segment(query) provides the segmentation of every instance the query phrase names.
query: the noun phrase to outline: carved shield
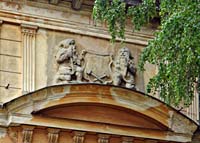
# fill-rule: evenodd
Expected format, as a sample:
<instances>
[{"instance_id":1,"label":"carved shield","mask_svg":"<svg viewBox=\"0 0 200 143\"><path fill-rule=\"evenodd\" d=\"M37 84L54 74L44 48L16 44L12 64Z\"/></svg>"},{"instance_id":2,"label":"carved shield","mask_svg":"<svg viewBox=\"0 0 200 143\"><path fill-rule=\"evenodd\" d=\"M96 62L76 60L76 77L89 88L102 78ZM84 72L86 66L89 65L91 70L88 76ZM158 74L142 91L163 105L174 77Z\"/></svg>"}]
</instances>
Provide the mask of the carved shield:
<instances>
[{"instance_id":1,"label":"carved shield","mask_svg":"<svg viewBox=\"0 0 200 143\"><path fill-rule=\"evenodd\" d=\"M92 51L87 51L85 55L84 61L85 61L84 77L85 79L90 81L91 82L104 83L104 82L109 80L110 79L110 75L111 71L110 70L110 65L109 67L111 60L110 55L109 53L105 54L101 53L96 53Z\"/></svg>"}]
</instances>

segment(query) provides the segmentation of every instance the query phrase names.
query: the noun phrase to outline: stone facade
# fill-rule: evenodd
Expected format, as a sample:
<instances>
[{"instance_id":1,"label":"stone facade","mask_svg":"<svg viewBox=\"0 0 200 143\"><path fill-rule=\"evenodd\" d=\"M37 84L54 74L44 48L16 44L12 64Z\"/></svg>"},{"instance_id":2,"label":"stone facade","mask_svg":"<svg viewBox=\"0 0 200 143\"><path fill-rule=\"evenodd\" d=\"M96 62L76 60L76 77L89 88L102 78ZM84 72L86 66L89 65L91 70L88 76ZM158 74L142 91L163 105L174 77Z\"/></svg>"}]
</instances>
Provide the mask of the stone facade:
<instances>
[{"instance_id":1,"label":"stone facade","mask_svg":"<svg viewBox=\"0 0 200 143\"><path fill-rule=\"evenodd\" d=\"M104 25L96 23L91 19L91 7L87 5L93 5L88 1L84 1L81 11L74 10L70 8L71 3L66 1L61 1L57 2L53 1L41 1L37 0L33 1L29 0L23 1L14 0L12 3L6 0L0 3L1 13L0 20L1 18L1 62L0 66L1 78L1 84L0 89L1 95L1 102L3 103L11 100L23 94L48 86L54 84L54 78L58 70L58 64L56 61L56 54L58 51L58 44L62 41L70 38L75 40L78 54L79 53L84 50L87 52L85 59L87 60L87 66L91 64L91 60L101 59L92 65L94 70L98 71L98 73L93 72L99 76L103 76L105 71L107 75L110 62L110 56L113 55L113 64L119 50L123 47L127 47L134 58L135 67L137 67L138 59L140 52L147 44L147 40L153 37L151 28L144 28L143 32L133 33L127 30L127 38L123 46L119 43L113 44L110 43L110 37ZM134 78L135 85L138 90L143 91L148 80L155 72L153 68L145 73L137 72ZM107 64L107 71L99 66ZM8 86L8 90L4 88Z\"/></svg>"},{"instance_id":2,"label":"stone facade","mask_svg":"<svg viewBox=\"0 0 200 143\"><path fill-rule=\"evenodd\" d=\"M97 23L92 20L92 7L94 1L88 0L11 0L2 0L0 3L0 100L1 104L0 115L1 115L0 122L1 126L0 131L0 143L62 143L66 142L83 143L97 142L100 143L112 143L116 142L131 143L151 143L180 142L190 142L193 134L197 126L193 122L174 110L153 98L144 95L139 92L144 92L149 79L156 73L156 67L149 64L145 65L147 70L143 73L137 70L137 66L140 54L143 48L147 45L147 41L153 37L152 33L155 29L153 25L144 28L139 32L132 33L131 27L127 24L126 39L122 45L118 40L115 44L110 43L110 37L105 23ZM191 108L184 111L194 120L198 120L197 113L198 96L197 95Z\"/></svg>"}]
</instances>

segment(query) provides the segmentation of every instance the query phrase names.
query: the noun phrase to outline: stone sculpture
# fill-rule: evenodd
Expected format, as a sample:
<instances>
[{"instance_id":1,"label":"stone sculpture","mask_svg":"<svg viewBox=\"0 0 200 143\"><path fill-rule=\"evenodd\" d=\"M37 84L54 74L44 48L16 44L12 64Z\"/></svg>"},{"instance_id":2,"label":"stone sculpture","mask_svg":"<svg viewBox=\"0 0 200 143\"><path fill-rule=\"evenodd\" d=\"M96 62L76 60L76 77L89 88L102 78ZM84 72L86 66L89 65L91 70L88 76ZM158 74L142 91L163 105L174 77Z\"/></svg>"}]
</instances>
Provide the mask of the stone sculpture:
<instances>
[{"instance_id":1,"label":"stone sculpture","mask_svg":"<svg viewBox=\"0 0 200 143\"><path fill-rule=\"evenodd\" d=\"M74 39L68 39L61 41L58 45L58 51L56 55L56 61L58 65L58 69L57 73L55 77L56 83L69 83L73 82L77 83L82 82L92 82L104 84L112 84L118 86L124 86L128 88L134 89L135 87L135 80L136 69L134 63L134 59L129 49L126 47L121 48L118 52L116 56L117 57L110 56L111 55L110 53L104 54L97 53L83 50L80 55L78 53L76 48L75 41ZM111 57L110 59L109 56ZM96 62L98 61L99 63Z\"/></svg>"},{"instance_id":2,"label":"stone sculpture","mask_svg":"<svg viewBox=\"0 0 200 143\"><path fill-rule=\"evenodd\" d=\"M83 71L84 67L82 67L82 63L84 52L83 52L81 56L79 56L76 48L75 41L74 39L68 39L61 41L58 45L58 51L56 55L56 62L58 63L59 67L58 66L58 71L55 78L57 84L58 83L68 83L71 81L75 80L78 82L82 82L83 76Z\"/></svg>"},{"instance_id":3,"label":"stone sculpture","mask_svg":"<svg viewBox=\"0 0 200 143\"><path fill-rule=\"evenodd\" d=\"M123 85L128 88L135 88L135 80L134 82L135 77L136 69L134 65L133 56L132 57L130 50L126 47L122 47L118 52L117 56L115 60L113 60L113 57L110 64L113 68L112 69L112 83L117 86L123 86Z\"/></svg>"},{"instance_id":4,"label":"stone sculpture","mask_svg":"<svg viewBox=\"0 0 200 143\"><path fill-rule=\"evenodd\" d=\"M85 60L84 77L85 81L93 83L99 83L104 84L105 82L106 81L110 79L110 71L108 67L108 66L110 62L110 54L108 53L104 53L101 51L96 52L98 51L87 50L86 52L85 50L84 62Z\"/></svg>"}]
</instances>

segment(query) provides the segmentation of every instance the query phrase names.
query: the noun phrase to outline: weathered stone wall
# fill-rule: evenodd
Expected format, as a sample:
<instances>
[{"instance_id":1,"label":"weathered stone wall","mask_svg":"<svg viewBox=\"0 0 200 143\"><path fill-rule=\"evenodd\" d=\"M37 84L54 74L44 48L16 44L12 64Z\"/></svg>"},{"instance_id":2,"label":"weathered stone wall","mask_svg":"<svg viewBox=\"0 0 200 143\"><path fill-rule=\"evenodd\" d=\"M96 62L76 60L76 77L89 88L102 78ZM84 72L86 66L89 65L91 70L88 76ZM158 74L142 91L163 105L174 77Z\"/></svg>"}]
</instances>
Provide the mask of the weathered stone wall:
<instances>
[{"instance_id":1,"label":"weathered stone wall","mask_svg":"<svg viewBox=\"0 0 200 143\"><path fill-rule=\"evenodd\" d=\"M0 88L1 102L5 101L4 100L10 98L8 99L14 98L20 95L21 95L22 87L22 57L21 38L21 31L19 25L11 24L7 23L3 24L1 24L1 31L0 36L1 34L0 41Z\"/></svg>"},{"instance_id":2,"label":"weathered stone wall","mask_svg":"<svg viewBox=\"0 0 200 143\"><path fill-rule=\"evenodd\" d=\"M134 58L135 63L137 67L137 64L139 59L139 55L143 46L135 44L127 43L126 42L123 46L119 43L115 44L110 43L110 41L106 39L101 39L89 36L78 34L66 33L68 32L62 33L62 32L46 30L47 39L46 40L47 45L46 45L45 49L48 49L47 70L47 74L48 76L47 81L47 85L51 85L54 77L57 71L58 65L56 62L55 56L58 50L60 50L55 46L61 41L66 39L71 38L75 40L78 52L81 53L82 50L91 51L92 51L97 54L101 54L101 53L117 55L117 51L124 46L127 46L130 50ZM143 74L138 72L136 78L136 84L138 89L142 91L144 91L144 83ZM101 65L100 61L95 61L94 65ZM99 66L99 70L102 70L103 73L102 67ZM104 67L109 68L109 64Z\"/></svg>"},{"instance_id":3,"label":"weathered stone wall","mask_svg":"<svg viewBox=\"0 0 200 143\"><path fill-rule=\"evenodd\" d=\"M57 44L64 39L71 38L75 39L78 51L85 50L91 50L97 53L110 53L115 55L122 46L126 46L130 49L132 54L134 57L134 61L137 67L139 55L147 43L147 39L151 38L152 29L144 28L143 32L137 33L127 32L127 38L125 44L121 45L120 43L112 44L109 42L110 37L104 25L100 24L96 27L94 22L91 18L91 7L84 6L81 11L72 10L68 2L62 2L58 5L52 5L45 1L15 1L11 2L4 0L5 1L0 3L0 19L2 20L1 27L1 43L0 50L1 48L0 81L0 90L1 102L7 102L25 93L53 84L52 82L57 71L58 66L55 59L56 52L58 51ZM145 85L147 83L148 79L154 72L153 68L152 70L148 70L145 74L137 71L136 79L136 88L141 91L144 91Z\"/></svg>"},{"instance_id":4,"label":"weathered stone wall","mask_svg":"<svg viewBox=\"0 0 200 143\"><path fill-rule=\"evenodd\" d=\"M113 44L110 43L110 37L107 31L106 23L95 23L92 19L92 15L91 1L84 1L86 4L82 7L81 11L76 11L71 8L71 2L67 1L61 1L56 5L54 4L50 4L48 0L13 0L12 2L9 0L2 0L0 4L0 63L0 102L4 103L29 92L54 84L53 81L59 65L56 62L55 56L58 50L57 44L64 39L71 38L75 39L78 51L79 53L83 50L94 51L94 53L111 53L115 56L121 47L126 46L129 48L134 58L135 65L137 66L140 54L143 48L146 46L149 39L153 38L152 33L155 29L151 26L143 28L140 32L136 32L132 33L130 25L126 33L126 39L123 45L119 43ZM149 79L156 73L156 67L146 63L146 71L143 73L137 70L135 82L136 82L136 89L144 92ZM198 96L190 108L183 111L194 120L198 120L198 115L196 114L198 111ZM100 66L99 70L103 71ZM100 64L97 61L96 64Z\"/></svg>"}]
</instances>

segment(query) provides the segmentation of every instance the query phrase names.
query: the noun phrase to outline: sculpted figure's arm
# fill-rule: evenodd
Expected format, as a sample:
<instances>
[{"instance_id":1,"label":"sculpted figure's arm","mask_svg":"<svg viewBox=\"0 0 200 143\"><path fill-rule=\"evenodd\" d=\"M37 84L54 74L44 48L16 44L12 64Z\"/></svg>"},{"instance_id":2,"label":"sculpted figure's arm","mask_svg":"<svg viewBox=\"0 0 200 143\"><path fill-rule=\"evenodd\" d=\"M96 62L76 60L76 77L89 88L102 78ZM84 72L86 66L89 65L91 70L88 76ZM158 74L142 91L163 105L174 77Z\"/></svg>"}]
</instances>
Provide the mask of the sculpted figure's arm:
<instances>
[{"instance_id":1,"label":"sculpted figure's arm","mask_svg":"<svg viewBox=\"0 0 200 143\"><path fill-rule=\"evenodd\" d=\"M82 50L80 55L79 56L79 60L84 60L85 56L87 52L86 50Z\"/></svg>"},{"instance_id":2,"label":"sculpted figure's arm","mask_svg":"<svg viewBox=\"0 0 200 143\"><path fill-rule=\"evenodd\" d=\"M110 72L112 73L112 67L114 62L114 58L112 54L110 54L110 58L109 67Z\"/></svg>"}]
</instances>

